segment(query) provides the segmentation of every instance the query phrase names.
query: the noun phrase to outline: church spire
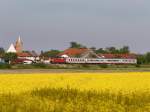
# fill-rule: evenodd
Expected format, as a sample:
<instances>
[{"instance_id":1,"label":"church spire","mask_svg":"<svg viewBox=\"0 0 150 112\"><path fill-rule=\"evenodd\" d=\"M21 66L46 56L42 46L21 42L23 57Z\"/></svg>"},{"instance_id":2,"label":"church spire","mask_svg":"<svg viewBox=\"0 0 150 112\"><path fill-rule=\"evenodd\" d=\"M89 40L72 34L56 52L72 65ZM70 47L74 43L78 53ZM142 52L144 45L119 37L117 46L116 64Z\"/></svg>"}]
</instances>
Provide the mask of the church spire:
<instances>
[{"instance_id":1,"label":"church spire","mask_svg":"<svg viewBox=\"0 0 150 112\"><path fill-rule=\"evenodd\" d=\"M21 43L21 36L19 34L18 42Z\"/></svg>"},{"instance_id":2,"label":"church spire","mask_svg":"<svg viewBox=\"0 0 150 112\"><path fill-rule=\"evenodd\" d=\"M17 41L16 40L15 48L17 52L22 52L23 50L23 43L22 43L20 35L19 36L19 37Z\"/></svg>"}]
</instances>

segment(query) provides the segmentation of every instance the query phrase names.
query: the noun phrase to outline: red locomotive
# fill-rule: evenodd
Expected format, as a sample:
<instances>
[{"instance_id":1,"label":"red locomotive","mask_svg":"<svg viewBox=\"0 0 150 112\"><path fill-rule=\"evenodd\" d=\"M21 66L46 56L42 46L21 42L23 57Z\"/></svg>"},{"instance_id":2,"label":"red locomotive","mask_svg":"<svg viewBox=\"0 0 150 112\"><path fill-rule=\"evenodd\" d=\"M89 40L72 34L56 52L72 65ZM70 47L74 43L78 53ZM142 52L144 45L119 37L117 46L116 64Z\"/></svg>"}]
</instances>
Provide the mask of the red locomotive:
<instances>
[{"instance_id":1,"label":"red locomotive","mask_svg":"<svg viewBox=\"0 0 150 112\"><path fill-rule=\"evenodd\" d=\"M66 63L66 59L64 58L52 58L51 61L52 64L65 64Z\"/></svg>"}]
</instances>

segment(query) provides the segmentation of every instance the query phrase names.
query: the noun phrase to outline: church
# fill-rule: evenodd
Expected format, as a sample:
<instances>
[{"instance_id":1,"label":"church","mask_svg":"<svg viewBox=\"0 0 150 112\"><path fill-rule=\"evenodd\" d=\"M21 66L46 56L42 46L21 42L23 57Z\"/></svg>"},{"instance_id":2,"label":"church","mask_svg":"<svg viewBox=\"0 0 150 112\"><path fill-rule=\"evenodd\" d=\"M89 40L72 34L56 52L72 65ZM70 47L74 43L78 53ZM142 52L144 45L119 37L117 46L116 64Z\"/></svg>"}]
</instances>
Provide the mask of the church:
<instances>
[{"instance_id":1,"label":"church","mask_svg":"<svg viewBox=\"0 0 150 112\"><path fill-rule=\"evenodd\" d=\"M11 44L9 48L6 52L9 53L16 53L18 57L18 58L15 63L22 63L31 64L37 61L38 59L39 61L39 56L37 55L35 51L24 51L23 48L23 43L20 36L19 37L16 42L14 46L14 44Z\"/></svg>"},{"instance_id":2,"label":"church","mask_svg":"<svg viewBox=\"0 0 150 112\"><path fill-rule=\"evenodd\" d=\"M18 39L15 44L16 45L13 44L12 43L7 51L7 53L19 53L23 52L23 41L22 43L21 38L20 35Z\"/></svg>"}]
</instances>

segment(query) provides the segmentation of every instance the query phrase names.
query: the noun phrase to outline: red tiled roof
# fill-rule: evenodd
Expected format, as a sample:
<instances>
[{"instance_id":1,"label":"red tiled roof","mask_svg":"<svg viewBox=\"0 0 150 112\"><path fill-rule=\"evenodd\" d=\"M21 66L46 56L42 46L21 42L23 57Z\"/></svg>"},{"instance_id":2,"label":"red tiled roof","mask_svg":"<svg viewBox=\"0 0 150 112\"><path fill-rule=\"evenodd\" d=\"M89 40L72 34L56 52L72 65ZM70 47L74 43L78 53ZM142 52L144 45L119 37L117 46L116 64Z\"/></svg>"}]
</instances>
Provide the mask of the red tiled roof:
<instances>
[{"instance_id":1,"label":"red tiled roof","mask_svg":"<svg viewBox=\"0 0 150 112\"><path fill-rule=\"evenodd\" d=\"M80 55L88 50L89 49L83 48L70 48L58 54L58 56L67 55L69 56L73 56Z\"/></svg>"},{"instance_id":2,"label":"red tiled roof","mask_svg":"<svg viewBox=\"0 0 150 112\"><path fill-rule=\"evenodd\" d=\"M20 57L32 57L32 55L31 54L26 52L21 52L23 53L17 53L17 56Z\"/></svg>"},{"instance_id":3,"label":"red tiled roof","mask_svg":"<svg viewBox=\"0 0 150 112\"><path fill-rule=\"evenodd\" d=\"M26 59L17 59L15 60L11 63L16 64L23 63L25 61L30 61L34 62L32 60Z\"/></svg>"},{"instance_id":4,"label":"red tiled roof","mask_svg":"<svg viewBox=\"0 0 150 112\"><path fill-rule=\"evenodd\" d=\"M136 57L136 55L134 54L98 54L100 57L105 58L117 58L130 59L135 59Z\"/></svg>"}]
</instances>

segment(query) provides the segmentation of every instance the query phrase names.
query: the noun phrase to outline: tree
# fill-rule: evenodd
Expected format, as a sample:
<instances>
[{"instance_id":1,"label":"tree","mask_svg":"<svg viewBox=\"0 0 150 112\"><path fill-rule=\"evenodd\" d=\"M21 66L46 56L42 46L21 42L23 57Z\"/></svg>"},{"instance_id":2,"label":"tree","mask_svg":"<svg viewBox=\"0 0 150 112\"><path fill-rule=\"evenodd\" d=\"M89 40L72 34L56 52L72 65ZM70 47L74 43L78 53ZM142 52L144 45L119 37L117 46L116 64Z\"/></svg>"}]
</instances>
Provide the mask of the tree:
<instances>
[{"instance_id":1,"label":"tree","mask_svg":"<svg viewBox=\"0 0 150 112\"><path fill-rule=\"evenodd\" d=\"M130 53L130 51L129 46L124 46L120 49L120 53Z\"/></svg>"},{"instance_id":2,"label":"tree","mask_svg":"<svg viewBox=\"0 0 150 112\"><path fill-rule=\"evenodd\" d=\"M51 51L42 52L44 51L41 52L41 56L44 57L55 57L62 51L56 50L49 50Z\"/></svg>"},{"instance_id":3,"label":"tree","mask_svg":"<svg viewBox=\"0 0 150 112\"><path fill-rule=\"evenodd\" d=\"M102 53L107 53L107 51L102 48L100 48L95 51L97 54Z\"/></svg>"},{"instance_id":4,"label":"tree","mask_svg":"<svg viewBox=\"0 0 150 112\"><path fill-rule=\"evenodd\" d=\"M16 59L17 59L17 54L15 53L6 53L4 56L5 61L9 63L9 64Z\"/></svg>"},{"instance_id":5,"label":"tree","mask_svg":"<svg viewBox=\"0 0 150 112\"><path fill-rule=\"evenodd\" d=\"M118 53L118 50L114 47L107 47L106 50L108 53L112 53L113 54Z\"/></svg>"},{"instance_id":6,"label":"tree","mask_svg":"<svg viewBox=\"0 0 150 112\"><path fill-rule=\"evenodd\" d=\"M0 47L0 56L4 56L5 52L4 48Z\"/></svg>"},{"instance_id":7,"label":"tree","mask_svg":"<svg viewBox=\"0 0 150 112\"><path fill-rule=\"evenodd\" d=\"M146 63L148 63L149 65L150 61L150 52L148 52L147 54L146 52L145 60L146 58Z\"/></svg>"},{"instance_id":8,"label":"tree","mask_svg":"<svg viewBox=\"0 0 150 112\"><path fill-rule=\"evenodd\" d=\"M137 64L141 65L139 64L145 64L146 62L146 60L145 55L138 55L137 58Z\"/></svg>"},{"instance_id":9,"label":"tree","mask_svg":"<svg viewBox=\"0 0 150 112\"><path fill-rule=\"evenodd\" d=\"M86 48L86 46L83 46L83 45L76 42L70 42L70 48Z\"/></svg>"},{"instance_id":10,"label":"tree","mask_svg":"<svg viewBox=\"0 0 150 112\"><path fill-rule=\"evenodd\" d=\"M94 51L96 51L96 47L91 47L90 49Z\"/></svg>"}]
</instances>

